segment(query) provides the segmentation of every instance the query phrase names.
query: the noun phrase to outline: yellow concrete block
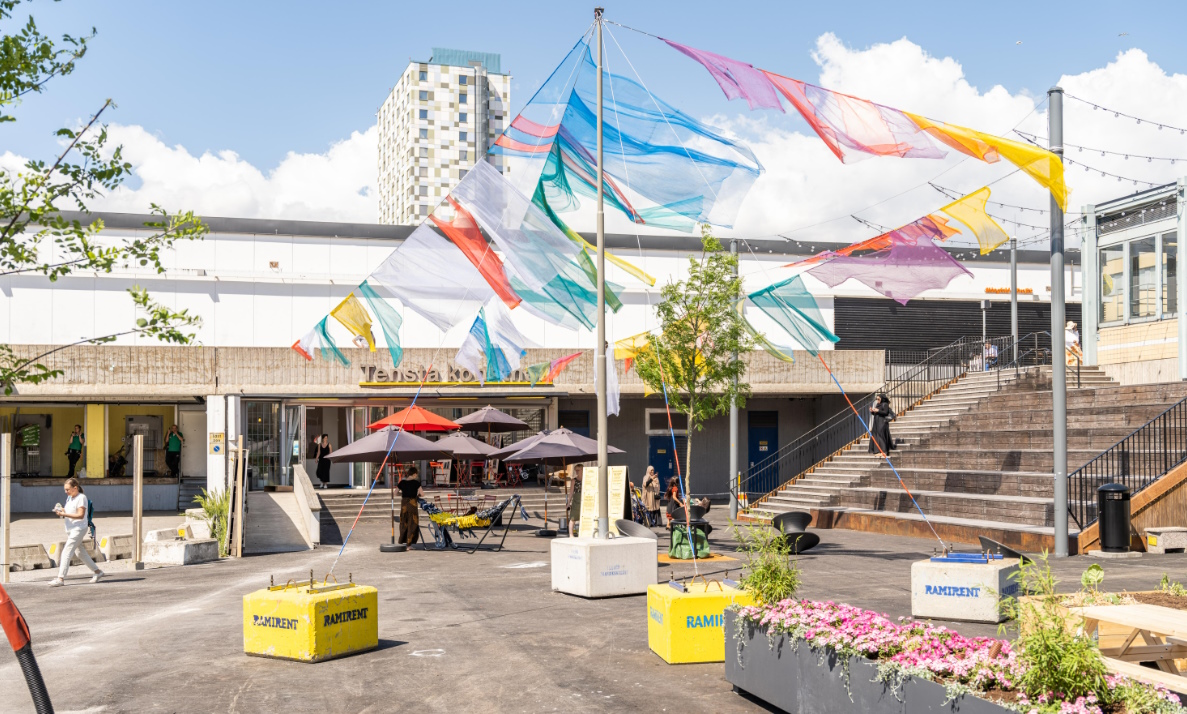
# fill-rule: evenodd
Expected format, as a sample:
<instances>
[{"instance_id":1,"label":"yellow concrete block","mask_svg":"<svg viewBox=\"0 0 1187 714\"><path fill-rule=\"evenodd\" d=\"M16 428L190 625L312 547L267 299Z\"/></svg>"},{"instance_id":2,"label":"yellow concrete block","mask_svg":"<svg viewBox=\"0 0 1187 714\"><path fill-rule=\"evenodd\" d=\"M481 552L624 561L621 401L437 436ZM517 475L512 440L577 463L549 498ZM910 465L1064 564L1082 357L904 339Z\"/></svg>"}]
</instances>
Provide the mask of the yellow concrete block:
<instances>
[{"instance_id":1,"label":"yellow concrete block","mask_svg":"<svg viewBox=\"0 0 1187 714\"><path fill-rule=\"evenodd\" d=\"M317 662L374 649L378 646L377 590L373 587L354 584L311 586L307 583L299 586L291 584L259 590L244 596L243 605L244 652L250 655L310 662Z\"/></svg>"},{"instance_id":2,"label":"yellow concrete block","mask_svg":"<svg viewBox=\"0 0 1187 714\"><path fill-rule=\"evenodd\" d=\"M753 598L743 590L713 581L708 583L692 583L682 592L666 583L650 585L647 594L649 647L669 664L684 663L724 662L725 654L725 635L723 627L723 612L730 604L753 605Z\"/></svg>"}]
</instances>

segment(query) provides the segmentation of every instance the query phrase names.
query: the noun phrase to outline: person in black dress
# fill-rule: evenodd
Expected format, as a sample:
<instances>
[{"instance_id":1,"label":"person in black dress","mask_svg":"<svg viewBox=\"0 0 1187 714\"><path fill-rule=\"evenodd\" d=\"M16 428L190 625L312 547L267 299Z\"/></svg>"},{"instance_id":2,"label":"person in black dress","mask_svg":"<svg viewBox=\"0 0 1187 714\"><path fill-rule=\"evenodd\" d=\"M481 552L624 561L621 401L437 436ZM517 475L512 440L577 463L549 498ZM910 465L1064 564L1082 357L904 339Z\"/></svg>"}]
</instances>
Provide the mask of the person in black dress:
<instances>
[{"instance_id":1,"label":"person in black dress","mask_svg":"<svg viewBox=\"0 0 1187 714\"><path fill-rule=\"evenodd\" d=\"M320 489L327 489L330 478L330 471L331 463L328 458L332 450L327 434L322 434L317 445L317 466L316 475L320 483Z\"/></svg>"},{"instance_id":2,"label":"person in black dress","mask_svg":"<svg viewBox=\"0 0 1187 714\"><path fill-rule=\"evenodd\" d=\"M418 476L418 470L415 466L411 466L397 483L397 489L401 495L401 504L399 520L400 524L399 543L411 545L416 543L419 539L419 498L423 497L423 488Z\"/></svg>"},{"instance_id":3,"label":"person in black dress","mask_svg":"<svg viewBox=\"0 0 1187 714\"><path fill-rule=\"evenodd\" d=\"M889 424L896 416L891 408L887 395L881 394L877 396L875 405L870 410L872 417L870 427L872 438L869 445L869 452L876 454L885 454L889 456L891 450L895 450L894 440L890 433Z\"/></svg>"}]
</instances>

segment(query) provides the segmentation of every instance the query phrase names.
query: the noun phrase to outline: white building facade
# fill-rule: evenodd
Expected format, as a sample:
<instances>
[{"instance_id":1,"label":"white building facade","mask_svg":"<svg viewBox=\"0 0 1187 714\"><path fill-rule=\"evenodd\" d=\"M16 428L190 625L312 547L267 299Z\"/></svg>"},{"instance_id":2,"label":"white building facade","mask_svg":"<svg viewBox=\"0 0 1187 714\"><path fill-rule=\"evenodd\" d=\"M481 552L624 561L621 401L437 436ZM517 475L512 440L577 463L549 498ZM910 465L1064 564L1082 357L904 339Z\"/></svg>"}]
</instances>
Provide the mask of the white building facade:
<instances>
[{"instance_id":1,"label":"white building facade","mask_svg":"<svg viewBox=\"0 0 1187 714\"><path fill-rule=\"evenodd\" d=\"M410 62L378 111L379 152L378 157L379 223L391 225L416 225L429 215L504 130L506 121L510 121L510 75L502 73L500 54L434 48L428 62ZM502 172L506 171L503 156L490 156L486 159Z\"/></svg>"}]
</instances>

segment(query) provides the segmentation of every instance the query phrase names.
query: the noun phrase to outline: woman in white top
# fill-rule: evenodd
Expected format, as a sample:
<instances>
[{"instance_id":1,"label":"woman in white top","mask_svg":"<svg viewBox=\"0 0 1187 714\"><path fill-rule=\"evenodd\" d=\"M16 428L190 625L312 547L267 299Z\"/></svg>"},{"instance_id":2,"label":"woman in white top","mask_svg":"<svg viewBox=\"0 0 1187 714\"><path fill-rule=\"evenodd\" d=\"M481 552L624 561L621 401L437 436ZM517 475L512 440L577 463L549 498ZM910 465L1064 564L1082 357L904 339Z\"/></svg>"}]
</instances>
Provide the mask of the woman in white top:
<instances>
[{"instance_id":1,"label":"woman in white top","mask_svg":"<svg viewBox=\"0 0 1187 714\"><path fill-rule=\"evenodd\" d=\"M52 587L62 586L76 552L81 561L93 572L92 583L97 583L105 574L97 566L83 545L83 541L87 532L89 501L76 478L69 478L64 485L64 491L67 497L66 505L55 505L54 514L63 519L67 533L67 539L60 555L59 575L48 584Z\"/></svg>"},{"instance_id":2,"label":"woman in white top","mask_svg":"<svg viewBox=\"0 0 1187 714\"><path fill-rule=\"evenodd\" d=\"M1068 321L1065 327L1065 339L1066 363L1069 366L1074 366L1083 359L1083 355L1080 345L1080 334L1074 321Z\"/></svg>"}]
</instances>

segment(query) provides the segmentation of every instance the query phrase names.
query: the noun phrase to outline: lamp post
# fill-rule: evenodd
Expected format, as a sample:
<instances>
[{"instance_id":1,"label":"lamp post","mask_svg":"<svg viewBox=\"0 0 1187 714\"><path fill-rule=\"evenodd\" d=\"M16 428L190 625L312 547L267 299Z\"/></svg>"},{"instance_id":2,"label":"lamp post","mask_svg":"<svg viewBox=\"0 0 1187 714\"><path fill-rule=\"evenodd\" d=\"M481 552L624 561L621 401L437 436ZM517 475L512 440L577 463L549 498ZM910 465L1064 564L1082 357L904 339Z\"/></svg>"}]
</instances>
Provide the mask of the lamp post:
<instances>
[{"instance_id":1,"label":"lamp post","mask_svg":"<svg viewBox=\"0 0 1187 714\"><path fill-rule=\"evenodd\" d=\"M604 539L609 537L608 498L608 462L607 375L605 312L605 279L603 144L603 63L602 20L603 8L597 6L594 11L596 30L597 57L596 66L597 132L596 145L597 203L596 228L597 258L596 262L597 284L597 318L595 364L595 374L597 386L597 447L598 470L597 537Z\"/></svg>"},{"instance_id":2,"label":"lamp post","mask_svg":"<svg viewBox=\"0 0 1187 714\"><path fill-rule=\"evenodd\" d=\"M1066 383L1065 344L1064 237L1063 211L1053 195L1050 200L1051 276L1052 397L1053 403L1053 449L1055 558L1068 557L1068 509ZM1063 147L1063 89L1057 86L1049 89L1049 149L1062 163Z\"/></svg>"}]
</instances>

